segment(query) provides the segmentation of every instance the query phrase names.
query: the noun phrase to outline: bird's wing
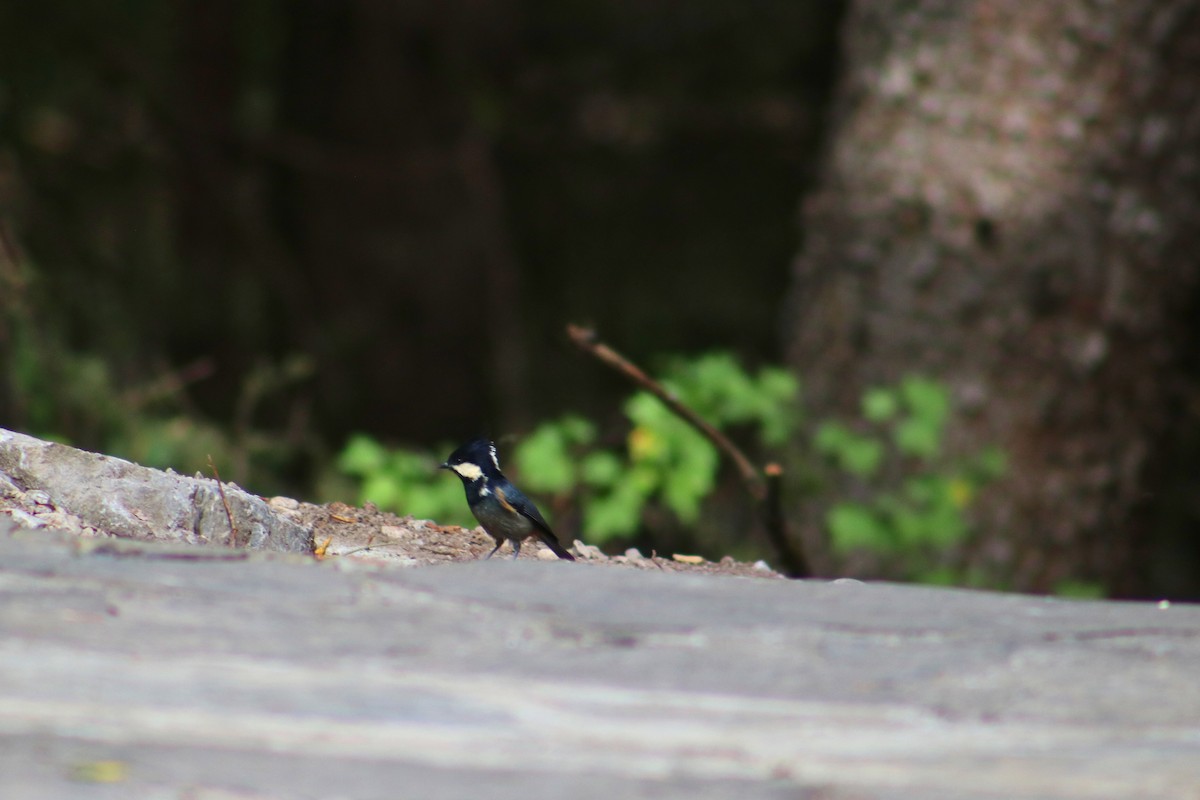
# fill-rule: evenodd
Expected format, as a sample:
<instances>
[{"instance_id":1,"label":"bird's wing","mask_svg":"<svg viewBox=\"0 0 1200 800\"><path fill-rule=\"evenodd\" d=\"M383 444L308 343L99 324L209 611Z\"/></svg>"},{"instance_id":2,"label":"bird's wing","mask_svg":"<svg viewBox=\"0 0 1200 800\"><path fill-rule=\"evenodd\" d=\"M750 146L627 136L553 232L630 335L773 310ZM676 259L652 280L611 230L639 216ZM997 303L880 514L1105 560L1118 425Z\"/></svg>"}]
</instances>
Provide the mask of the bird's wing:
<instances>
[{"instance_id":1,"label":"bird's wing","mask_svg":"<svg viewBox=\"0 0 1200 800\"><path fill-rule=\"evenodd\" d=\"M495 496L502 506L529 519L537 528L550 535L555 535L533 502L518 489L510 484L507 488L495 487Z\"/></svg>"},{"instance_id":2,"label":"bird's wing","mask_svg":"<svg viewBox=\"0 0 1200 800\"><path fill-rule=\"evenodd\" d=\"M550 528L535 505L518 489L510 484L506 490L499 487L495 489L497 500L508 509L530 520L538 531L538 536L559 558L572 561L576 560L560 543L557 536Z\"/></svg>"}]
</instances>

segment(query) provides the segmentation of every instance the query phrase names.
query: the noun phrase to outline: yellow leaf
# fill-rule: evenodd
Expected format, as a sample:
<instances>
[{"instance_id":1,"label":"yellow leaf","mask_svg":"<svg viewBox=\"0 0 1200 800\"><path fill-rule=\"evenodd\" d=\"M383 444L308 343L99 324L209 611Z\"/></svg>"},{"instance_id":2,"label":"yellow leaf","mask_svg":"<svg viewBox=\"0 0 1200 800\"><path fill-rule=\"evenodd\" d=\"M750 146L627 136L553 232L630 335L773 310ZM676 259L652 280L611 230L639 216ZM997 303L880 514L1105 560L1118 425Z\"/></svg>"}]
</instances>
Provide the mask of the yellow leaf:
<instances>
[{"instance_id":1,"label":"yellow leaf","mask_svg":"<svg viewBox=\"0 0 1200 800\"><path fill-rule=\"evenodd\" d=\"M974 492L974 488L968 481L958 478L951 481L949 486L950 498L953 504L959 509L965 509L970 503L973 497Z\"/></svg>"},{"instance_id":2,"label":"yellow leaf","mask_svg":"<svg viewBox=\"0 0 1200 800\"><path fill-rule=\"evenodd\" d=\"M637 426L632 429L628 438L628 445L632 458L636 461L647 460L656 457L662 450L663 445L661 439L656 432L643 426Z\"/></svg>"},{"instance_id":3,"label":"yellow leaf","mask_svg":"<svg viewBox=\"0 0 1200 800\"><path fill-rule=\"evenodd\" d=\"M327 550L332 541L332 537L328 537L326 540L314 549L314 556L318 559L322 559L326 556Z\"/></svg>"},{"instance_id":4,"label":"yellow leaf","mask_svg":"<svg viewBox=\"0 0 1200 800\"><path fill-rule=\"evenodd\" d=\"M109 784L122 782L128 777L128 766L125 762L113 760L101 760L79 763L73 766L71 773L72 780L84 783Z\"/></svg>"}]
</instances>

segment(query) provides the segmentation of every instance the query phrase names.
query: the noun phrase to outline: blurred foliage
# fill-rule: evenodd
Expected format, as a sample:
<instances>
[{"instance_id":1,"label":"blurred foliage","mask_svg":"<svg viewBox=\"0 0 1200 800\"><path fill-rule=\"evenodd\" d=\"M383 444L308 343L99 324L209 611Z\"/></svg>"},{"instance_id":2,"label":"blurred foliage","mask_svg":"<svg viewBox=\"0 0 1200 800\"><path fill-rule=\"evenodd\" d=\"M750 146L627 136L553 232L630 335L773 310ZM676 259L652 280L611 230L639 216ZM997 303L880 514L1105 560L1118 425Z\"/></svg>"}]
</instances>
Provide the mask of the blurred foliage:
<instances>
[{"instance_id":1,"label":"blurred foliage","mask_svg":"<svg viewBox=\"0 0 1200 800\"><path fill-rule=\"evenodd\" d=\"M624 404L630 427L624 452L599 447L595 424L572 414L537 427L516 448L514 459L521 486L531 492L573 496L583 508L584 527L594 542L637 531L646 504L659 501L686 523L695 522L702 502L713 490L720 460L712 445L648 393L638 392ZM675 359L663 384L716 425L749 424L758 427L762 440L778 446L787 438L794 422L795 379L783 369L771 368L750 376L729 354L712 354L692 360ZM435 455L407 449L388 449L364 434L354 435L338 458L338 469L360 481L358 497L382 508L456 524L473 524L463 499L461 486L435 470L440 460Z\"/></svg>"},{"instance_id":2,"label":"blurred foliage","mask_svg":"<svg viewBox=\"0 0 1200 800\"><path fill-rule=\"evenodd\" d=\"M981 489L1005 473L1005 457L994 447L964 459L952 459L945 454L945 430L953 414L946 389L937 381L911 375L893 387L877 387L863 395L859 418L847 421L823 420L810 427L814 432L805 450L841 474L852 476L856 486L853 498L822 497L820 482L810 482L811 502L827 504L824 529L834 555L844 558L862 550L889 562L901 575L927 582L988 584L987 577L944 565L945 556L963 545L971 533L968 511ZM554 505L578 507L586 540L601 544L628 537L647 526L650 507L666 508L681 524L694 527L718 484L720 457L715 447L650 393L638 391L623 404L628 430L620 447L604 446L595 423L574 414L538 426L516 446L514 457L517 477L525 490L568 500ZM759 454L787 443L803 429L798 380L786 370L771 367L748 373L729 353L717 353L669 361L662 384L678 398L720 429L735 429L753 441ZM387 449L365 435L353 437L339 459L341 469L360 480L360 497L401 513L472 525L458 483L436 473L437 458L411 451Z\"/></svg>"},{"instance_id":3,"label":"blurred foliage","mask_svg":"<svg viewBox=\"0 0 1200 800\"><path fill-rule=\"evenodd\" d=\"M890 559L901 575L928 582L966 582L966 575L946 576L944 567L938 565L940 555L965 542L971 532L967 512L982 487L1004 475L1007 463L1003 452L993 446L964 459L950 459L945 453L945 431L952 411L948 393L943 383L911 375L894 387L877 387L866 391L861 399L860 418L853 424L827 420L817 426L812 447L853 480L857 497L833 501L824 518L833 551L843 555L863 549Z\"/></svg>"},{"instance_id":4,"label":"blurred foliage","mask_svg":"<svg viewBox=\"0 0 1200 800\"><path fill-rule=\"evenodd\" d=\"M1095 600L1105 598L1108 594L1106 588L1101 584L1091 581L1070 579L1059 582L1055 587L1055 594L1062 597L1084 600Z\"/></svg>"},{"instance_id":5,"label":"blurred foliage","mask_svg":"<svg viewBox=\"0 0 1200 800\"><path fill-rule=\"evenodd\" d=\"M311 375L311 365L305 357L293 357L277 364L263 362L251 373L239 398L236 424L229 426L211 422L198 413L187 397L187 384L205 376L212 367L202 362L180 371L166 371L145 381L121 388L107 359L71 349L48 326L38 323L27 310L0 303L9 359L4 384L6 404L20 420L20 429L40 438L84 447L158 468L211 475L210 458L223 479L236 482L263 494L285 490L297 462L319 458L314 444L306 435L294 436L285 431L259 429L255 424L255 414L260 405L288 392Z\"/></svg>"},{"instance_id":6,"label":"blurred foliage","mask_svg":"<svg viewBox=\"0 0 1200 800\"><path fill-rule=\"evenodd\" d=\"M455 524L473 528L475 523L466 505L460 481L438 470L441 459L432 454L412 450L387 448L365 434L354 434L337 458L337 468L360 481L358 489L359 502L371 502L381 508L423 519L433 519L442 524ZM443 448L448 454L454 448L449 445Z\"/></svg>"},{"instance_id":7,"label":"blurred foliage","mask_svg":"<svg viewBox=\"0 0 1200 800\"><path fill-rule=\"evenodd\" d=\"M615 536L628 536L640 527L647 504L660 503L688 526L697 522L703 500L711 494L717 482L719 454L710 442L650 394L641 390L626 401L624 411L630 427L622 453L595 446L596 432L591 424L575 416L544 424L518 446L515 459L523 481L532 491L575 494L583 509L583 526L591 540L603 542ZM735 424L752 427L761 443L776 447L786 441L796 422L797 381L787 370L768 367L751 376L729 353L714 353L689 360L677 359L668 365L662 384L687 406L721 429Z\"/></svg>"}]
</instances>

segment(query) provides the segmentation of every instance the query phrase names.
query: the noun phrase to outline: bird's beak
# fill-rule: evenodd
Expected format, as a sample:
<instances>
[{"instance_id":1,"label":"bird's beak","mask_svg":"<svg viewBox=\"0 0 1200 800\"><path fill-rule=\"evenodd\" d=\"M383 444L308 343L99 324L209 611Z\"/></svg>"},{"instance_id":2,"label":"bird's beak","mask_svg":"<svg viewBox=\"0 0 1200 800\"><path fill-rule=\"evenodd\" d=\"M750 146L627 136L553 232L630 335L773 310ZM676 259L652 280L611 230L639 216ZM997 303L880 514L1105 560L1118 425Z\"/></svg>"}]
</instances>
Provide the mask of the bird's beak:
<instances>
[{"instance_id":1,"label":"bird's beak","mask_svg":"<svg viewBox=\"0 0 1200 800\"><path fill-rule=\"evenodd\" d=\"M437 467L440 469L451 469L451 467L449 463L448 462L444 462Z\"/></svg>"}]
</instances>

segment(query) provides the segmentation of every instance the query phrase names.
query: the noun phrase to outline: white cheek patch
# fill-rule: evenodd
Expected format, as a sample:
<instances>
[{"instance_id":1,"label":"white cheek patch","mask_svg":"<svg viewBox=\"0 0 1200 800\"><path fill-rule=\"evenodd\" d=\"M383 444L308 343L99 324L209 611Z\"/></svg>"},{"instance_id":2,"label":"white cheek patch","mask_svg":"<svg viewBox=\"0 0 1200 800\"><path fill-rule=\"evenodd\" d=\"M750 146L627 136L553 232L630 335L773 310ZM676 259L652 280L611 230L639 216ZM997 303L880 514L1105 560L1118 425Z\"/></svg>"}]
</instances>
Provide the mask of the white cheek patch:
<instances>
[{"instance_id":1,"label":"white cheek patch","mask_svg":"<svg viewBox=\"0 0 1200 800\"><path fill-rule=\"evenodd\" d=\"M497 471L501 470L498 461L497 451L494 444L489 444L489 453L493 464Z\"/></svg>"},{"instance_id":2,"label":"white cheek patch","mask_svg":"<svg viewBox=\"0 0 1200 800\"><path fill-rule=\"evenodd\" d=\"M482 471L480 467L474 464L467 462L452 465L451 469L462 477L472 481L482 478Z\"/></svg>"}]
</instances>

